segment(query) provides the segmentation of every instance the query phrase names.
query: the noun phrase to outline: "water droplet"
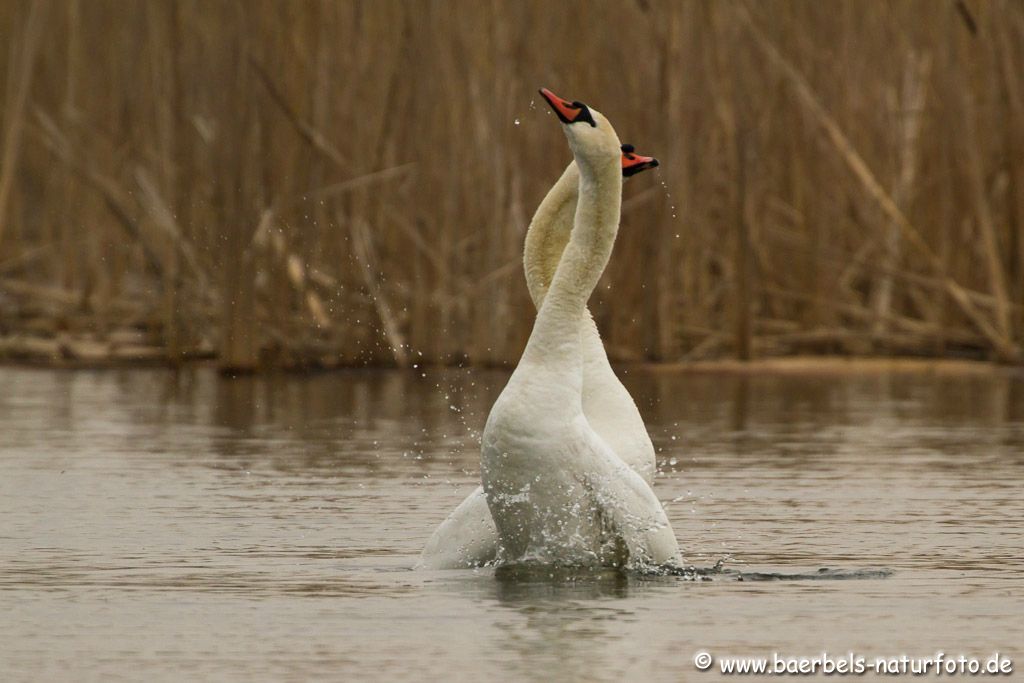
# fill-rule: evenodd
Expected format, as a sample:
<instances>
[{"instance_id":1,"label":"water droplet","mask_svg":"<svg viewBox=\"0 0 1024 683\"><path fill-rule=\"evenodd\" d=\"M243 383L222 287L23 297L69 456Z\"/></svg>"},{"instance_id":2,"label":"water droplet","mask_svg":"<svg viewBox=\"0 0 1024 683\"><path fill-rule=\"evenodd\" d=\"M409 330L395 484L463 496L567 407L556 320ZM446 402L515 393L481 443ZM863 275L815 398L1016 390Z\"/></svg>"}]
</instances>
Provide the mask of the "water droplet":
<instances>
[{"instance_id":1,"label":"water droplet","mask_svg":"<svg viewBox=\"0 0 1024 683\"><path fill-rule=\"evenodd\" d=\"M519 126L520 124L520 119L516 118L514 121L514 125Z\"/></svg>"}]
</instances>

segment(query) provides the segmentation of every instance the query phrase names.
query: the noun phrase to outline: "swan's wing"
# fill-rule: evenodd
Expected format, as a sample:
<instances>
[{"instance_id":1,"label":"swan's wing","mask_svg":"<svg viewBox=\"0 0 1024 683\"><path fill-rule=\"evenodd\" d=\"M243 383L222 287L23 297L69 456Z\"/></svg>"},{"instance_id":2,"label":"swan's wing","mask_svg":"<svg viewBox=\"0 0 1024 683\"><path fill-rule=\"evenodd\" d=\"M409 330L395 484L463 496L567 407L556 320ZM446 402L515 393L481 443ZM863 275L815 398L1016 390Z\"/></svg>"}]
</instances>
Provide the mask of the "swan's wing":
<instances>
[{"instance_id":1,"label":"swan's wing","mask_svg":"<svg viewBox=\"0 0 1024 683\"><path fill-rule=\"evenodd\" d=\"M663 507L651 488L642 477L623 463L595 432L591 431L586 437L597 461L586 477L586 482L603 517L629 551L628 569L673 569L682 567L682 561L676 537Z\"/></svg>"},{"instance_id":2,"label":"swan's wing","mask_svg":"<svg viewBox=\"0 0 1024 683\"><path fill-rule=\"evenodd\" d=\"M634 400L609 363L598 328L588 310L581 325L581 334L583 365L583 410L591 426L624 463L639 474L648 484L652 482L656 466L654 448L641 415Z\"/></svg>"},{"instance_id":3,"label":"swan's wing","mask_svg":"<svg viewBox=\"0 0 1024 683\"><path fill-rule=\"evenodd\" d=\"M416 568L421 569L445 569L475 567L491 562L497 557L498 537L482 486L478 488L466 498L435 531L427 542Z\"/></svg>"}]
</instances>

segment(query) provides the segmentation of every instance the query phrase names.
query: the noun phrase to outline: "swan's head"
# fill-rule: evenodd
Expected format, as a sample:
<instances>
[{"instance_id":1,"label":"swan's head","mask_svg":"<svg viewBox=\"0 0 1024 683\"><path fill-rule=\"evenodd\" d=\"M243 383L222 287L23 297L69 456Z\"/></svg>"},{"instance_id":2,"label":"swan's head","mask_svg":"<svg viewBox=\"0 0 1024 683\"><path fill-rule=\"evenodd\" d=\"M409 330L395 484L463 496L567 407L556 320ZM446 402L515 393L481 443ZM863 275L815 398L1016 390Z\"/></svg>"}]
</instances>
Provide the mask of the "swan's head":
<instances>
[{"instance_id":1,"label":"swan's head","mask_svg":"<svg viewBox=\"0 0 1024 683\"><path fill-rule=\"evenodd\" d=\"M623 144L621 147L621 162L623 177L627 178L648 169L658 167L659 163L657 159L653 157L644 156L636 153L632 144Z\"/></svg>"},{"instance_id":2,"label":"swan's head","mask_svg":"<svg viewBox=\"0 0 1024 683\"><path fill-rule=\"evenodd\" d=\"M555 112L562 124L570 146L578 163L593 165L597 165L621 158L621 143L609 121L599 112L578 101L569 101L556 95L545 87L539 91Z\"/></svg>"}]
</instances>

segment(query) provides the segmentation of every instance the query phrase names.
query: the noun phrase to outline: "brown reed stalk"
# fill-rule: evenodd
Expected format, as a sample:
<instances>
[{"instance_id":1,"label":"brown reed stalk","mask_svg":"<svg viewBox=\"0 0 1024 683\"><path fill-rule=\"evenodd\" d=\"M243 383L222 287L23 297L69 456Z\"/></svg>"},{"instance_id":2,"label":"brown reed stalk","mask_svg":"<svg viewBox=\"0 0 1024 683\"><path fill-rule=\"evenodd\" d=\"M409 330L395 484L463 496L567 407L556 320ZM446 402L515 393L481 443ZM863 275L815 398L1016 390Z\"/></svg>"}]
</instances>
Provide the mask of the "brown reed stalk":
<instances>
[{"instance_id":1,"label":"brown reed stalk","mask_svg":"<svg viewBox=\"0 0 1024 683\"><path fill-rule=\"evenodd\" d=\"M895 203L903 212L907 212L917 175L917 156L920 131L926 99L926 85L930 69L930 57L910 53L905 67L896 124L900 135L900 168L892 194ZM884 267L880 269L879 276L872 290L872 305L877 317L873 325L873 332L878 336L883 336L887 331L887 323L892 306L895 268L900 259L901 249L901 233L898 225L890 224L882 238Z\"/></svg>"},{"instance_id":2,"label":"brown reed stalk","mask_svg":"<svg viewBox=\"0 0 1024 683\"><path fill-rule=\"evenodd\" d=\"M45 0L29 3L29 8L20 37L20 52L17 56L17 69L12 93L4 108L4 118L5 126L0 157L0 245L3 241L9 204L23 141L22 134L26 109L35 71L36 57L41 37L45 27L45 20L48 4Z\"/></svg>"}]
</instances>

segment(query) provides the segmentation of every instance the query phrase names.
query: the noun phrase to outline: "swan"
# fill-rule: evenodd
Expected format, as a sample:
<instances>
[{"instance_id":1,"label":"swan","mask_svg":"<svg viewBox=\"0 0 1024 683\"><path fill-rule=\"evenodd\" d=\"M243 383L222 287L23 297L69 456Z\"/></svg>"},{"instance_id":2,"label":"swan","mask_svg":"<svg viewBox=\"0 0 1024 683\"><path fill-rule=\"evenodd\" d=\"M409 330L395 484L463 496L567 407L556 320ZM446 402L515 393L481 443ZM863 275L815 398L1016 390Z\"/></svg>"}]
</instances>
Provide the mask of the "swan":
<instances>
[{"instance_id":1,"label":"swan","mask_svg":"<svg viewBox=\"0 0 1024 683\"><path fill-rule=\"evenodd\" d=\"M681 568L682 563L676 538L662 506L642 475L629 468L592 426L583 411L583 328L587 303L609 259L618 229L621 206L621 143L607 118L583 103L565 101L544 88L541 93L560 118L579 172L579 192L573 229L539 311L523 356L492 408L482 435L481 469L483 490L499 539L498 561L611 566L634 568Z\"/></svg>"},{"instance_id":2,"label":"swan","mask_svg":"<svg viewBox=\"0 0 1024 683\"><path fill-rule=\"evenodd\" d=\"M642 476L647 483L652 483L656 465L654 448L636 404L611 367L595 321L587 308L584 313L581 329L583 369L583 411L594 429L626 464ZM574 159L568 166L559 180L541 203L527 232L524 253L524 266L528 288L536 307L540 309L569 238L578 199L580 172ZM621 145L621 166L623 179L659 164L656 159L636 154L632 145Z\"/></svg>"},{"instance_id":3,"label":"swan","mask_svg":"<svg viewBox=\"0 0 1024 683\"><path fill-rule=\"evenodd\" d=\"M583 410L591 425L619 457L650 484L655 470L655 451L636 404L611 368L595 322L587 310L581 329L583 340ZM540 308L569 237L577 204L579 185L579 172L576 162L572 161L541 202L527 230L524 253L524 268L529 293L536 307ZM495 560L498 548L497 531L491 518L483 488L479 486L457 507L429 538L415 568L441 569L480 566ZM620 160L623 178L627 178L658 165L656 158L636 154L632 145L622 145Z\"/></svg>"}]
</instances>

